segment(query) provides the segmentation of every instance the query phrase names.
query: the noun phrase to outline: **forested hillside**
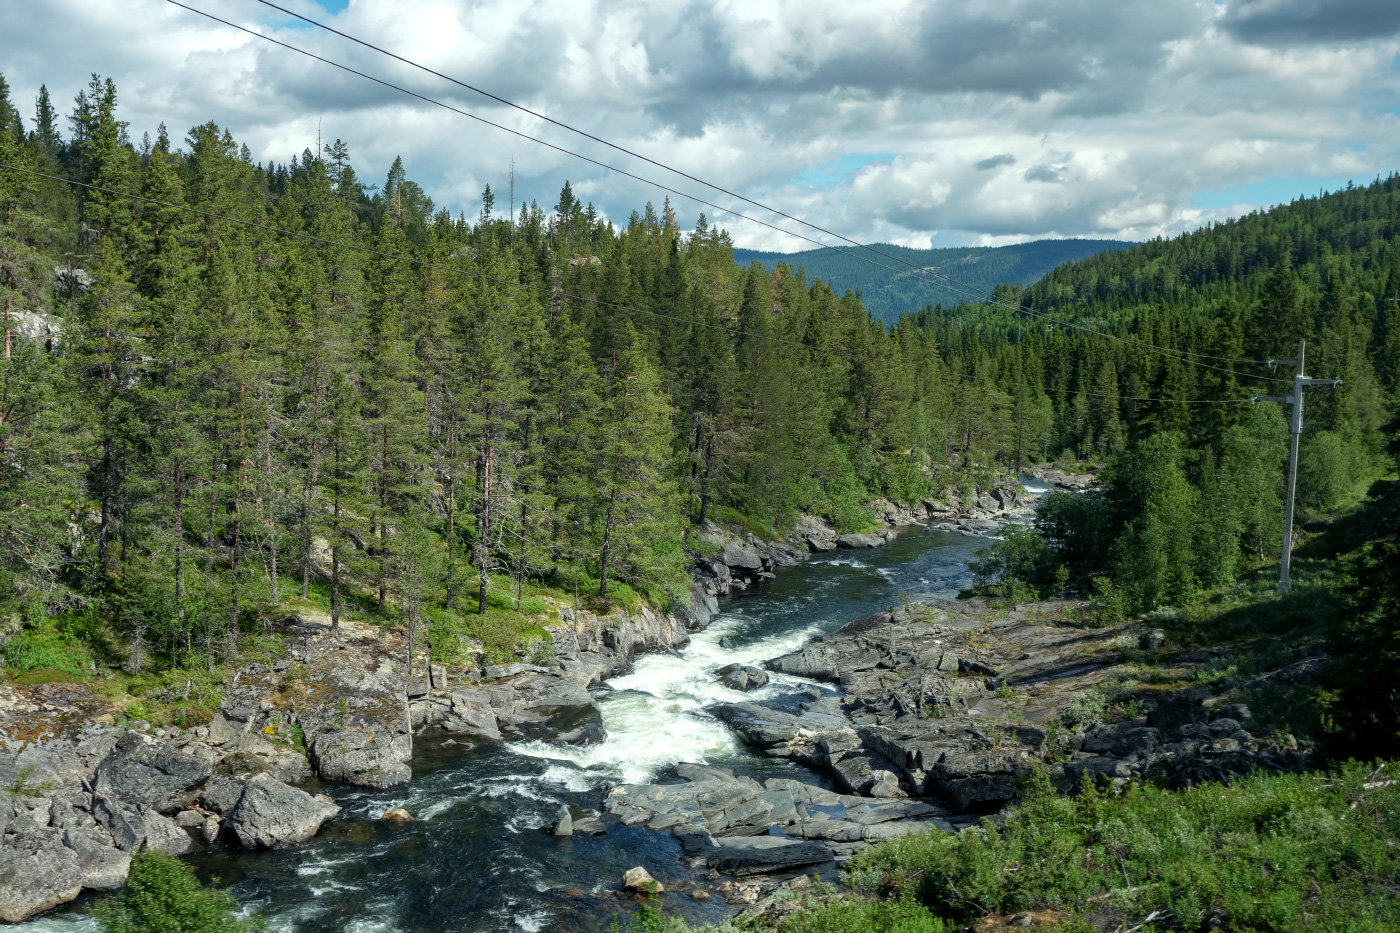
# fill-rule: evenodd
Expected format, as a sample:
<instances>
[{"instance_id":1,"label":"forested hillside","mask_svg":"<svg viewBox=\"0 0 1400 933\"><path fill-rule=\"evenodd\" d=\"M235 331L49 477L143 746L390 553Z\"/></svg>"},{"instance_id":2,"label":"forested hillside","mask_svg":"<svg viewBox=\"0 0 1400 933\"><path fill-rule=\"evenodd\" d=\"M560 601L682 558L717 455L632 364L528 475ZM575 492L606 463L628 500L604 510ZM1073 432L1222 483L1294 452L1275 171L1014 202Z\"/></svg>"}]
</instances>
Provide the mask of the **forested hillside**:
<instances>
[{"instance_id":1,"label":"forested hillside","mask_svg":"<svg viewBox=\"0 0 1400 933\"><path fill-rule=\"evenodd\" d=\"M739 249L734 253L741 266L756 261L771 271L780 263L802 270L809 278L825 281L838 291L857 290L866 309L876 318L891 324L902 313L936 305L953 306L1005 284L1029 285L1056 267L1103 251L1124 249L1131 244L1113 240L1066 239L1037 241L1001 247L969 247L916 249L888 244L873 244L873 252L855 247L812 249L790 254ZM940 274L956 281L957 285L940 278ZM919 270L933 271L939 275L922 274Z\"/></svg>"},{"instance_id":2,"label":"forested hillside","mask_svg":"<svg viewBox=\"0 0 1400 933\"><path fill-rule=\"evenodd\" d=\"M685 236L670 206L647 207L616 227L564 189L548 209L531 202L505 217L488 187L475 219L437 209L397 160L372 191L343 142L267 164L212 121L179 138L129 139L112 82L96 78L77 98L65 134L46 91L32 121L0 103L0 161L94 187L0 170L7 334L0 443L0 553L9 618L39 632L53 615L109 622L124 640L178 657L197 648L211 660L261 605L324 593L336 618L350 595L393 617L517 606L531 581L605 599L635 587L662 604L686 592L683 539L689 525L714 515L780 530L804 510L824 515L846 530L866 525L870 498L931 496L1049 456L1102 459L1149 438L1199 499L1193 512L1165 514L1147 537L1189 525L1188 549L1167 576L1181 584L1222 578L1276 548L1284 426L1279 406L1248 404L1249 395L1283 391L1257 359L1310 339L1310 371L1345 381L1309 406L1304 502L1325 505L1374 472L1384 410L1400 375L1400 253L1394 241L1400 182L1396 177L1193 234L1067 265L1029 289L999 293L1110 333L1111 339L986 305L903 316L889 329L855 298L778 266L737 265L729 236L700 218Z\"/></svg>"}]
</instances>

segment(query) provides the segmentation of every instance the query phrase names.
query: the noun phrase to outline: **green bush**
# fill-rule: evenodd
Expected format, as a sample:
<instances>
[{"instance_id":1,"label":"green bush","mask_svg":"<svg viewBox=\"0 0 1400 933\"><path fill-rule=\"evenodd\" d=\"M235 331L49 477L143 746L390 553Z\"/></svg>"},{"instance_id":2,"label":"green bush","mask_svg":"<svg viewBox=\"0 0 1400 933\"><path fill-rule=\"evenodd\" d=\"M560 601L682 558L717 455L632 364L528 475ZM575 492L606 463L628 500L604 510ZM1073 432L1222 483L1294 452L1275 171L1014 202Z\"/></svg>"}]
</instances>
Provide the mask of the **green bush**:
<instances>
[{"instance_id":1,"label":"green bush","mask_svg":"<svg viewBox=\"0 0 1400 933\"><path fill-rule=\"evenodd\" d=\"M115 896L98 904L93 911L106 933L246 933L267 929L261 918L241 919L234 915L238 905L228 893L201 884L190 867L175 858L147 850L133 857L125 887Z\"/></svg>"},{"instance_id":2,"label":"green bush","mask_svg":"<svg viewBox=\"0 0 1400 933\"><path fill-rule=\"evenodd\" d=\"M53 670L76 676L88 673L94 660L89 647L77 637L60 629L55 623L47 621L37 628L27 628L18 636L5 645L3 652L5 665L19 672L45 670Z\"/></svg>"},{"instance_id":3,"label":"green bush","mask_svg":"<svg viewBox=\"0 0 1400 933\"><path fill-rule=\"evenodd\" d=\"M1362 931L1393 930L1400 921L1400 903L1391 892L1400 872L1400 786L1364 788L1371 768L1352 765L1336 775L1257 775L1229 786L1210 784L1179 792L1133 787L1121 797L1102 797L1090 785L1076 799L1056 796L1041 771L1034 772L1026 801L1009 815L1003 830L987 823L956 835L931 832L891 841L851 861L852 871L883 877L882 892L896 900L915 896L937 918L963 924L985 914L1054 907L1074 915L1111 914L1113 924L1133 925L1155 910L1168 912L1179 930Z\"/></svg>"}]
</instances>

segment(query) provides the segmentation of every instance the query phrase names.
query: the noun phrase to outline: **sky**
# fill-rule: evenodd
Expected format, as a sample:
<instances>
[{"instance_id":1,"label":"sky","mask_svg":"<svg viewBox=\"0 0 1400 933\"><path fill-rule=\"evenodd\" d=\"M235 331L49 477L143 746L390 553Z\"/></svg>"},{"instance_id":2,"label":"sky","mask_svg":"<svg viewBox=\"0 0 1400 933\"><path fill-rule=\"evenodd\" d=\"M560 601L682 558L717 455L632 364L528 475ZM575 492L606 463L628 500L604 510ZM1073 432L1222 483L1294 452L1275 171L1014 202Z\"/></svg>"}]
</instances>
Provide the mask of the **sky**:
<instances>
[{"instance_id":1,"label":"sky","mask_svg":"<svg viewBox=\"0 0 1400 933\"><path fill-rule=\"evenodd\" d=\"M1139 239L1174 235L1214 221L1400 170L1400 3L1395 0L929 0L723 0L676 2L617 0L279 0L280 5L708 182L857 241L926 246L999 245L1050 237ZM176 141L192 126L213 120L249 146L255 160L285 162L318 143L344 139L361 180L381 183L396 155L439 206L475 217L488 183L503 207L514 163L516 198L553 206L564 181L615 223L651 201L659 207L667 192L359 78L160 0L47 0L0 4L1 68L21 113L28 114L42 82L65 113L92 71L113 79L133 141L165 122ZM527 134L803 236L766 227L675 193L668 195L684 228L703 212L743 247L791 252L837 240L385 57L251 0L181 0L199 9Z\"/></svg>"}]
</instances>

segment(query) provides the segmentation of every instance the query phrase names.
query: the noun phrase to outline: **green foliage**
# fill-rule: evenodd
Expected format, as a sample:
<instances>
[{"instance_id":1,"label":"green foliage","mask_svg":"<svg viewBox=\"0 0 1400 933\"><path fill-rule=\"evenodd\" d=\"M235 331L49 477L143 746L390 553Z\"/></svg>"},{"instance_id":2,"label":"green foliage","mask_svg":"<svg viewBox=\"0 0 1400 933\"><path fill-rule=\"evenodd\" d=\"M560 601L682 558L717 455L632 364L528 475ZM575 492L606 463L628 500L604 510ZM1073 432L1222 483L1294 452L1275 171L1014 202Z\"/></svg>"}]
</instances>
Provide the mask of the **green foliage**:
<instances>
[{"instance_id":1,"label":"green foliage","mask_svg":"<svg viewBox=\"0 0 1400 933\"><path fill-rule=\"evenodd\" d=\"M978 587L991 589L1007 597L1020 596L1017 585L1023 583L1026 597L1033 598L1042 590L1048 591L1054 585L1056 565L1055 556L1051 548L1040 534L1027 526L1009 525L1004 528L1001 538L986 546L973 547L970 565Z\"/></svg>"},{"instance_id":2,"label":"green foliage","mask_svg":"<svg viewBox=\"0 0 1400 933\"><path fill-rule=\"evenodd\" d=\"M1378 931L1400 922L1400 907L1386 888L1400 867L1396 844L1400 839L1400 789L1363 790L1370 768L1352 766L1326 780L1313 776L1253 776L1230 786L1206 785L1177 793L1137 787L1121 797L1057 797L1043 784L1009 817L1003 830L989 824L954 835L927 833L889 842L853 860L851 873L882 874L884 890L897 899L916 895L934 917L963 924L982 914L1050 907L1084 915L1101 911L1130 926L1154 910L1170 911L1182 930L1210 929L1212 918L1227 917L1232 929Z\"/></svg>"},{"instance_id":3,"label":"green foliage","mask_svg":"<svg viewBox=\"0 0 1400 933\"><path fill-rule=\"evenodd\" d=\"M261 918L241 919L236 915L237 903L224 891L202 885L189 866L175 858L148 850L135 855L125 886L117 895L95 905L93 912L106 933L244 933L267 929Z\"/></svg>"}]
</instances>

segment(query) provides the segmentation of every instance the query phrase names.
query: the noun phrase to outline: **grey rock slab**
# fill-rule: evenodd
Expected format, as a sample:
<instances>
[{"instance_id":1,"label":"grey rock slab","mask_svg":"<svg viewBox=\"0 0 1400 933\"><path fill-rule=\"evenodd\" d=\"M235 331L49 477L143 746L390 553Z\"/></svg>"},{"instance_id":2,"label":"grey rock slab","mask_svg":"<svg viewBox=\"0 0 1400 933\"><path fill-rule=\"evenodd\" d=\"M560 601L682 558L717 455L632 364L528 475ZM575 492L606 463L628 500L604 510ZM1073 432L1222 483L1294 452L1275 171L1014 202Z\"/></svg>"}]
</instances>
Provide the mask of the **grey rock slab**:
<instances>
[{"instance_id":1,"label":"grey rock slab","mask_svg":"<svg viewBox=\"0 0 1400 933\"><path fill-rule=\"evenodd\" d=\"M723 562L729 567L757 571L764 570L762 558L758 551L746 544L730 541L725 544L723 552Z\"/></svg>"},{"instance_id":2,"label":"grey rock slab","mask_svg":"<svg viewBox=\"0 0 1400 933\"><path fill-rule=\"evenodd\" d=\"M324 823L339 813L341 809L326 797L311 795L283 784L267 774L258 774L248 781L237 804L226 818L226 825L245 848L281 848L301 844L312 838Z\"/></svg>"},{"instance_id":3,"label":"grey rock slab","mask_svg":"<svg viewBox=\"0 0 1400 933\"><path fill-rule=\"evenodd\" d=\"M127 732L97 768L95 787L99 793L138 802L162 811L177 809L197 786L212 774L212 763L206 758L180 750L142 734Z\"/></svg>"},{"instance_id":4,"label":"grey rock slab","mask_svg":"<svg viewBox=\"0 0 1400 933\"><path fill-rule=\"evenodd\" d=\"M75 853L79 862L83 888L98 890L113 890L121 887L125 882L129 871L131 855L116 848L109 837L102 833L95 827L87 828L67 828L63 834L63 845Z\"/></svg>"},{"instance_id":5,"label":"grey rock slab","mask_svg":"<svg viewBox=\"0 0 1400 933\"><path fill-rule=\"evenodd\" d=\"M836 540L837 545L842 548L859 549L879 547L887 543L886 537L882 534L861 534L854 533L839 535Z\"/></svg>"},{"instance_id":6,"label":"grey rock slab","mask_svg":"<svg viewBox=\"0 0 1400 933\"><path fill-rule=\"evenodd\" d=\"M718 871L733 875L743 876L776 872L830 861L833 856L829 847L819 842L811 841L798 841L772 836L742 836L713 839L714 847L704 851L707 864Z\"/></svg>"},{"instance_id":7,"label":"grey rock slab","mask_svg":"<svg viewBox=\"0 0 1400 933\"><path fill-rule=\"evenodd\" d=\"M83 873L79 856L72 850L64 846L58 833L50 831L8 836L0 855L0 922L17 923L78 897L83 885Z\"/></svg>"}]
</instances>

